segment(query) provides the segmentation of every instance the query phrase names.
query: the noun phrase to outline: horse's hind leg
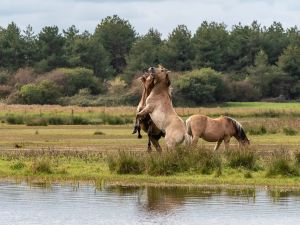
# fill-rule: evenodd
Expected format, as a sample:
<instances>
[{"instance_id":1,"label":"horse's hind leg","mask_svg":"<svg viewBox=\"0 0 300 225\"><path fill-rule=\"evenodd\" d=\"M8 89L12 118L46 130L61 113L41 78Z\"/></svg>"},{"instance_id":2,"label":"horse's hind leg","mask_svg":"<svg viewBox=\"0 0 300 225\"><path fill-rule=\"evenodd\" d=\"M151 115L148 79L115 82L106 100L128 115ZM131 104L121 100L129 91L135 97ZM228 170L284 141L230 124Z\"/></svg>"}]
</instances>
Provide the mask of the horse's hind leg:
<instances>
[{"instance_id":1,"label":"horse's hind leg","mask_svg":"<svg viewBox=\"0 0 300 225\"><path fill-rule=\"evenodd\" d=\"M149 135L148 136L148 147L147 151L150 152L152 151L151 143L151 139Z\"/></svg>"},{"instance_id":2,"label":"horse's hind leg","mask_svg":"<svg viewBox=\"0 0 300 225\"><path fill-rule=\"evenodd\" d=\"M149 138L154 146L157 152L162 152L162 149L158 141L159 139L156 138L150 135L149 134Z\"/></svg>"}]
</instances>

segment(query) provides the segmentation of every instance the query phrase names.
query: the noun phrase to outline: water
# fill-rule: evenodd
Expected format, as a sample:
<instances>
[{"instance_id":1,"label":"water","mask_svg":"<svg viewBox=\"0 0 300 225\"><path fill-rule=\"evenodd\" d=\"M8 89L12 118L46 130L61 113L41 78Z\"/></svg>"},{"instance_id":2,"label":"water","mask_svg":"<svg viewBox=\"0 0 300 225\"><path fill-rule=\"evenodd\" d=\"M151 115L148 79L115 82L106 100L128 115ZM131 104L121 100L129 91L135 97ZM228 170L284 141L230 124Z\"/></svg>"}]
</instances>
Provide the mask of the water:
<instances>
[{"instance_id":1,"label":"water","mask_svg":"<svg viewBox=\"0 0 300 225\"><path fill-rule=\"evenodd\" d=\"M274 191L249 189L243 190L229 190L198 188L181 188L143 187L139 188L129 187L110 187L98 189L91 185L54 185L50 187L32 186L25 183L18 184L4 182L0 184L0 225L30 225L34 224L41 225L53 225L57 224L68 225L79 225L111 224L115 225L130 224L194 224L202 224L209 225L214 224L223 225L260 224L265 225L269 224L274 225L280 224L285 225L300 224L300 192L294 191Z\"/></svg>"}]
</instances>

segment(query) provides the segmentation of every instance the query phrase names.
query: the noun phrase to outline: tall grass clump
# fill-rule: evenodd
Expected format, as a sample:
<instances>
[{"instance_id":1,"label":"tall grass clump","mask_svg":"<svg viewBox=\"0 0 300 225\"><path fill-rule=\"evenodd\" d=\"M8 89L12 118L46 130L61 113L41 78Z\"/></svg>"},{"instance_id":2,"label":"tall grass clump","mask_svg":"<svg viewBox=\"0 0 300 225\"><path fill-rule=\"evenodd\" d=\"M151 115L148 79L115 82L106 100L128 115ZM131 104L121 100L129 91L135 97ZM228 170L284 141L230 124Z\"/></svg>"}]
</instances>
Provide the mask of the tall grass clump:
<instances>
[{"instance_id":1,"label":"tall grass clump","mask_svg":"<svg viewBox=\"0 0 300 225\"><path fill-rule=\"evenodd\" d=\"M247 129L249 134L252 135L263 135L267 133L267 128L266 130L265 126L261 125L262 126L255 127L251 127Z\"/></svg>"},{"instance_id":2,"label":"tall grass clump","mask_svg":"<svg viewBox=\"0 0 300 225\"><path fill-rule=\"evenodd\" d=\"M6 118L6 122L9 124L24 124L24 120L23 116L11 114L12 115L7 115Z\"/></svg>"},{"instance_id":3,"label":"tall grass clump","mask_svg":"<svg viewBox=\"0 0 300 225\"><path fill-rule=\"evenodd\" d=\"M173 150L161 153L154 152L150 154L141 154L126 152L121 152L116 156L110 156L108 159L108 163L110 171L115 171L120 174L129 173L135 174L142 173L146 173L153 176L166 176L173 175L177 173L188 172L197 172L203 174L210 174L215 170L220 173L221 169L221 158L215 153L211 151L205 149L199 148L191 150L180 147Z\"/></svg>"},{"instance_id":4,"label":"tall grass clump","mask_svg":"<svg viewBox=\"0 0 300 225\"><path fill-rule=\"evenodd\" d=\"M299 167L300 165L300 151L298 151L294 153L295 162Z\"/></svg>"},{"instance_id":5,"label":"tall grass clump","mask_svg":"<svg viewBox=\"0 0 300 225\"><path fill-rule=\"evenodd\" d=\"M119 174L141 174L144 170L144 165L142 157L135 154L131 152L120 151L117 155L112 155L108 157L108 164L110 171L114 171L118 173Z\"/></svg>"},{"instance_id":6,"label":"tall grass clump","mask_svg":"<svg viewBox=\"0 0 300 225\"><path fill-rule=\"evenodd\" d=\"M297 134L298 133L297 130L294 129L290 127L283 127L283 129L282 129L284 134L286 135L293 136Z\"/></svg>"},{"instance_id":7,"label":"tall grass clump","mask_svg":"<svg viewBox=\"0 0 300 225\"><path fill-rule=\"evenodd\" d=\"M112 115L105 113L100 113L99 117L102 121L103 124L116 125L121 125L125 124L132 123L132 118L127 116L121 116L123 115L117 116Z\"/></svg>"},{"instance_id":8,"label":"tall grass clump","mask_svg":"<svg viewBox=\"0 0 300 225\"><path fill-rule=\"evenodd\" d=\"M48 118L48 124L53 125L61 125L68 124L68 122L66 118L64 118L56 116L52 116Z\"/></svg>"},{"instance_id":9,"label":"tall grass clump","mask_svg":"<svg viewBox=\"0 0 300 225\"><path fill-rule=\"evenodd\" d=\"M20 170L24 168L25 166L26 168L26 164L24 162L19 161L12 163L13 164L9 167L13 170Z\"/></svg>"},{"instance_id":10,"label":"tall grass clump","mask_svg":"<svg viewBox=\"0 0 300 225\"><path fill-rule=\"evenodd\" d=\"M300 176L298 167L295 162L294 163L290 155L286 152L275 152L271 158L269 165L267 169L266 177L273 177L279 175L289 177L296 176Z\"/></svg>"},{"instance_id":11,"label":"tall grass clump","mask_svg":"<svg viewBox=\"0 0 300 225\"><path fill-rule=\"evenodd\" d=\"M75 116L71 118L71 124L76 125L86 125L90 123L88 119L78 116Z\"/></svg>"},{"instance_id":12,"label":"tall grass clump","mask_svg":"<svg viewBox=\"0 0 300 225\"><path fill-rule=\"evenodd\" d=\"M44 118L40 118L41 117L37 118L28 118L26 121L26 125L29 126L46 126L48 125L48 121Z\"/></svg>"},{"instance_id":13,"label":"tall grass clump","mask_svg":"<svg viewBox=\"0 0 300 225\"><path fill-rule=\"evenodd\" d=\"M37 173L42 173L49 174L53 173L52 165L50 161L51 160L43 159L39 159L35 161L32 164L31 169L32 173L36 174Z\"/></svg>"},{"instance_id":14,"label":"tall grass clump","mask_svg":"<svg viewBox=\"0 0 300 225\"><path fill-rule=\"evenodd\" d=\"M256 164L257 158L254 151L249 149L232 149L234 150L230 150L226 151L225 156L229 167L234 168L244 168L250 170L256 170L257 168Z\"/></svg>"}]
</instances>

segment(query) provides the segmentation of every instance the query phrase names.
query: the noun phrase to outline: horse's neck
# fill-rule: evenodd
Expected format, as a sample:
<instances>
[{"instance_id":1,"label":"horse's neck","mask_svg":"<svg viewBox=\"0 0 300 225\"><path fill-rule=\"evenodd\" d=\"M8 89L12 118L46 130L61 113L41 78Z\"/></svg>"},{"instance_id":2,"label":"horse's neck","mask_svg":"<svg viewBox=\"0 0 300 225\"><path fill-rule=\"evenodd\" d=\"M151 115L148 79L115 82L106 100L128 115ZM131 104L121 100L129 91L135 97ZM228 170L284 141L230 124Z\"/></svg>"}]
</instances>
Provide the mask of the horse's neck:
<instances>
[{"instance_id":1,"label":"horse's neck","mask_svg":"<svg viewBox=\"0 0 300 225\"><path fill-rule=\"evenodd\" d=\"M147 90L144 86L144 90L143 90L141 102L142 106L145 106L146 102L147 94Z\"/></svg>"}]
</instances>

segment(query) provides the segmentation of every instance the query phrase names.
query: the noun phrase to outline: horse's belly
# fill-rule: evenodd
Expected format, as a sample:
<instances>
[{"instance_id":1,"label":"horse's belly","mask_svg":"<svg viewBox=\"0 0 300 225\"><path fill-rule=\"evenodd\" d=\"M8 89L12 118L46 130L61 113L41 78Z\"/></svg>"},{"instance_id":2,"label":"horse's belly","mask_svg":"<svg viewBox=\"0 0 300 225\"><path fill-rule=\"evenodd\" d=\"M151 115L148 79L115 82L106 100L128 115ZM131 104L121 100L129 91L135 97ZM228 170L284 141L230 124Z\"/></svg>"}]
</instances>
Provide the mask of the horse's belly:
<instances>
[{"instance_id":1,"label":"horse's belly","mask_svg":"<svg viewBox=\"0 0 300 225\"><path fill-rule=\"evenodd\" d=\"M214 133L209 132L205 133L200 137L209 142L218 142L216 141L220 140L220 135L216 135L215 133Z\"/></svg>"},{"instance_id":2,"label":"horse's belly","mask_svg":"<svg viewBox=\"0 0 300 225\"><path fill-rule=\"evenodd\" d=\"M165 118L164 113L159 110L158 110L154 111L154 112L150 114L150 116L152 120L157 127L159 129L164 132L165 130Z\"/></svg>"}]
</instances>

